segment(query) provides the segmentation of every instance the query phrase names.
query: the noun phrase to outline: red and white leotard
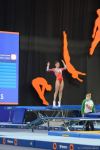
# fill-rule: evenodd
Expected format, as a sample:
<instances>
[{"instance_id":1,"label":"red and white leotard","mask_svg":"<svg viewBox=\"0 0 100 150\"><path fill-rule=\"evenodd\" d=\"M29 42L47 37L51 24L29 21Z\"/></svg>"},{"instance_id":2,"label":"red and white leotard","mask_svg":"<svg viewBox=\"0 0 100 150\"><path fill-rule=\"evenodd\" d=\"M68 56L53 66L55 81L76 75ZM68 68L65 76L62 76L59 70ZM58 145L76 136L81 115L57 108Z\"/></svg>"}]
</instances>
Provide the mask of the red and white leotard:
<instances>
[{"instance_id":1,"label":"red and white leotard","mask_svg":"<svg viewBox=\"0 0 100 150\"><path fill-rule=\"evenodd\" d=\"M63 68L55 68L55 69L54 73L55 71L56 80L59 80L60 82L64 79L63 78L62 74Z\"/></svg>"},{"instance_id":2,"label":"red and white leotard","mask_svg":"<svg viewBox=\"0 0 100 150\"><path fill-rule=\"evenodd\" d=\"M52 72L54 72L55 76L56 76L56 80L59 80L60 83L63 79L62 72L64 69L65 68L57 68L49 69L49 67L48 65L46 70Z\"/></svg>"}]
</instances>

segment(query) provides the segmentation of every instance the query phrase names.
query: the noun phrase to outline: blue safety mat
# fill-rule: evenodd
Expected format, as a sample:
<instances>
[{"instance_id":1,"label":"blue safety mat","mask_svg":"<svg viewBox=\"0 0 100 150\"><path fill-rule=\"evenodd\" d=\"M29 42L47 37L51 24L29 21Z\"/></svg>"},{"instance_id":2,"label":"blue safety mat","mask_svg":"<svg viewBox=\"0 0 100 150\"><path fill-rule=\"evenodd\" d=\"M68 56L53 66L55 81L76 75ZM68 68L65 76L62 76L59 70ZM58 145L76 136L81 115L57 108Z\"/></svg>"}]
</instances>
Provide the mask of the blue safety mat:
<instances>
[{"instance_id":1,"label":"blue safety mat","mask_svg":"<svg viewBox=\"0 0 100 150\"><path fill-rule=\"evenodd\" d=\"M14 111L14 115L12 121L13 124L19 124L17 123L22 124L23 122L25 112L25 109L23 108L18 108L20 109L15 109Z\"/></svg>"},{"instance_id":2,"label":"blue safety mat","mask_svg":"<svg viewBox=\"0 0 100 150\"><path fill-rule=\"evenodd\" d=\"M94 118L90 117L57 117L53 116L55 117L42 117L41 119L49 120L56 119L57 120L58 119L72 121L81 121L94 120L99 120L100 122L100 118L99 118L95 116Z\"/></svg>"},{"instance_id":3,"label":"blue safety mat","mask_svg":"<svg viewBox=\"0 0 100 150\"><path fill-rule=\"evenodd\" d=\"M96 112L98 113L89 113L85 116L87 117L96 118L100 118L100 112Z\"/></svg>"},{"instance_id":4,"label":"blue safety mat","mask_svg":"<svg viewBox=\"0 0 100 150\"><path fill-rule=\"evenodd\" d=\"M81 110L81 105L61 105L61 107L55 106L57 107L54 107L51 105L47 106L9 106L11 107L7 106L0 106L0 110L3 109L13 109L17 108L15 109L22 108L23 108L27 110L41 111L44 110L44 111L48 110L46 111L53 110ZM100 110L100 105L96 105L95 107L97 112L98 111Z\"/></svg>"},{"instance_id":5,"label":"blue safety mat","mask_svg":"<svg viewBox=\"0 0 100 150\"><path fill-rule=\"evenodd\" d=\"M74 137L85 138L89 138L100 139L100 134L97 134L93 133L89 134L88 132L86 133L82 133L70 131L67 132L63 131L48 131L48 135L53 136L57 136L70 137Z\"/></svg>"}]
</instances>

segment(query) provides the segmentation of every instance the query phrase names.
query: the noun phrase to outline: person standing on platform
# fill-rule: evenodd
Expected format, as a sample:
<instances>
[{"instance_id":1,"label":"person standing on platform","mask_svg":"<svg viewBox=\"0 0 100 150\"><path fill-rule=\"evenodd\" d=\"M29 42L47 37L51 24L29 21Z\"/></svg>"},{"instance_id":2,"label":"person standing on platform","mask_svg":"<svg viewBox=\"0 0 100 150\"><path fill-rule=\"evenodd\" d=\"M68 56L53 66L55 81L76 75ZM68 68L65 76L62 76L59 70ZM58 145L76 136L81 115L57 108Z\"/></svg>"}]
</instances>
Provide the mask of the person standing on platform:
<instances>
[{"instance_id":1,"label":"person standing on platform","mask_svg":"<svg viewBox=\"0 0 100 150\"><path fill-rule=\"evenodd\" d=\"M92 113L95 112L95 108L93 100L91 98L91 93L87 93L86 96L87 97L83 100L81 108L81 113L83 117L87 115L88 113ZM85 127L87 132L88 131L91 130L89 129L94 130L94 126L93 121L86 121Z\"/></svg>"},{"instance_id":2,"label":"person standing on platform","mask_svg":"<svg viewBox=\"0 0 100 150\"><path fill-rule=\"evenodd\" d=\"M46 71L51 72L53 72L55 74L56 78L55 85L55 89L53 103L54 108L56 105L56 99L59 92L59 98L58 105L60 108L61 104L62 94L64 86L64 82L62 72L67 69L65 62L62 60L63 66L65 67L61 68L60 66L60 63L57 61L55 64L55 68L50 69L49 66L50 68L50 62L47 63L47 66Z\"/></svg>"}]
</instances>

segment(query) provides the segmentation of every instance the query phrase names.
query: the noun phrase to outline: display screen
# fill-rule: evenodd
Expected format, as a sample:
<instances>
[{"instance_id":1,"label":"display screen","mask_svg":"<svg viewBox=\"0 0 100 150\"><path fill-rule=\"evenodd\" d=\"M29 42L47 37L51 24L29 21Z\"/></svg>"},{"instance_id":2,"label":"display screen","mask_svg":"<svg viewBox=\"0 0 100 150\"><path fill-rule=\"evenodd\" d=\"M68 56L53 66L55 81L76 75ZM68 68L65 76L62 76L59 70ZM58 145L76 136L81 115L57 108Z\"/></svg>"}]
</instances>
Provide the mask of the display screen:
<instances>
[{"instance_id":1,"label":"display screen","mask_svg":"<svg viewBox=\"0 0 100 150\"><path fill-rule=\"evenodd\" d=\"M19 70L19 33L13 32L6 32L0 31L0 104L7 105L9 104L14 105L18 104L18 86Z\"/></svg>"}]
</instances>

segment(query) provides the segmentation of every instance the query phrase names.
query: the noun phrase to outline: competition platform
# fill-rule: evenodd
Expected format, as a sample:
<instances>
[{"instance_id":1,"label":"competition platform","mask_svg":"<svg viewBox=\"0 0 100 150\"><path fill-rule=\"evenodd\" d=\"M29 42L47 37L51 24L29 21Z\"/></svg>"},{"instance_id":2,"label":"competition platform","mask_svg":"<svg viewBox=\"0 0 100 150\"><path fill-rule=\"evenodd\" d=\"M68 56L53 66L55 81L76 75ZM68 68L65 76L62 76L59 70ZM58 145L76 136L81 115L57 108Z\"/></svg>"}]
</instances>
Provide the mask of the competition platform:
<instances>
[{"instance_id":1,"label":"competition platform","mask_svg":"<svg viewBox=\"0 0 100 150\"><path fill-rule=\"evenodd\" d=\"M55 107L55 108L51 106L45 107L32 107L26 106L20 107L22 106L14 107L5 107L2 109L0 109L2 115L0 117L1 126L0 131L0 144L5 144L19 146L31 147L35 148L59 150L61 149L74 150L100 150L100 106L96 106L96 113L92 113L87 116L86 115L83 119L82 117L77 115L73 116L73 114L71 117L69 112L74 111L80 111L81 106L80 106L72 105L74 106L69 106ZM85 122L89 120L93 120L95 123L95 131L83 131L84 125L83 123L81 126L81 130L74 131L69 129L70 126L73 126L73 122L77 127L80 126L79 122ZM38 118L34 121L33 121L28 124L24 122L24 116L26 111L29 112L35 112ZM35 122L37 127L39 125L46 124L47 126L47 130L39 130L39 128L34 128L32 131L30 126L32 122L33 122L33 127L35 127ZM59 124L59 122L64 125L64 130L59 130L58 128L54 128L54 123ZM36 120L37 120L39 119L40 124L38 124ZM52 129L50 125L50 124L52 123ZM11 126L8 128L7 124ZM5 118L5 120L2 119ZM3 116L5 115L6 117Z\"/></svg>"}]
</instances>

